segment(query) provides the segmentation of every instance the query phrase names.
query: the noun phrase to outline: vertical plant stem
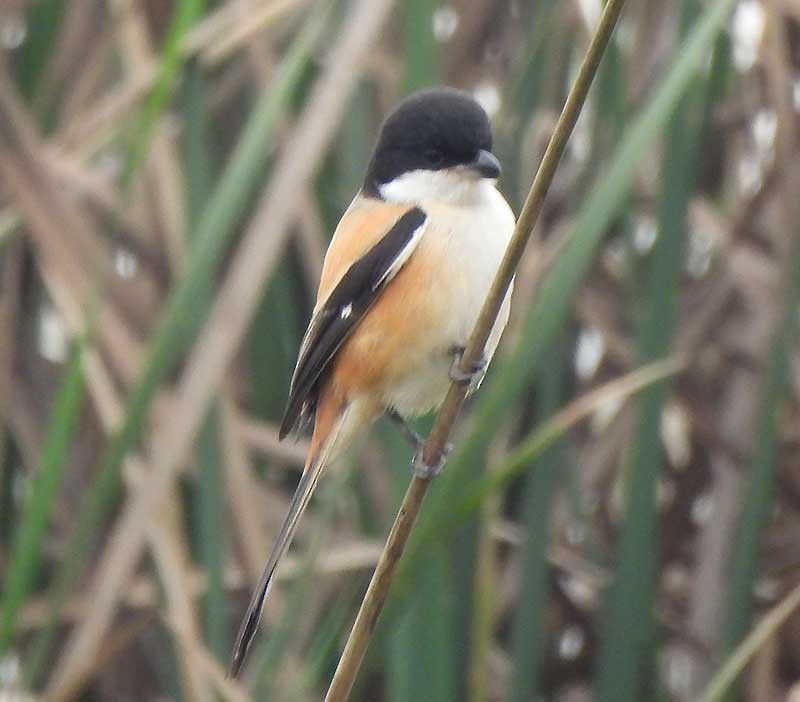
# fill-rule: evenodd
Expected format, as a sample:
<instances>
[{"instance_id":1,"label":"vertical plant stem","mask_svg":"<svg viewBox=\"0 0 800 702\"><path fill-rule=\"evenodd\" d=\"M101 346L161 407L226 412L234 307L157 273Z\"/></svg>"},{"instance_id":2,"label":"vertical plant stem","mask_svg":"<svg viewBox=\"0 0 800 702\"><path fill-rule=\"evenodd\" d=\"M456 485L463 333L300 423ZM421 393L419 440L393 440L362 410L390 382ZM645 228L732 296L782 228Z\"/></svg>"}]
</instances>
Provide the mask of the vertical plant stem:
<instances>
[{"instance_id":1,"label":"vertical plant stem","mask_svg":"<svg viewBox=\"0 0 800 702\"><path fill-rule=\"evenodd\" d=\"M435 7L438 3L431 0L407 0L403 5L404 19L405 69L404 92L409 93L415 90L429 86L436 82L436 77L438 73L437 46L433 33L433 14Z\"/></svg>"},{"instance_id":2,"label":"vertical plant stem","mask_svg":"<svg viewBox=\"0 0 800 702\"><path fill-rule=\"evenodd\" d=\"M637 424L625 473L626 512L619 540L617 574L606 598L598 683L600 699L609 702L633 702L651 694L644 686L653 677L655 630L653 602L656 584L657 515L656 488L663 456L661 440L661 416L667 393L667 384L663 382L645 390L639 401ZM686 252L689 202L695 174L699 121L700 94L696 86L682 100L669 127L664 145L662 174L663 188L658 216L657 239L643 266L642 274L632 296L637 304L639 357L642 362L653 361L669 354L677 318L678 302ZM682 28L686 31L694 14L694 0L682 0Z\"/></svg>"},{"instance_id":3,"label":"vertical plant stem","mask_svg":"<svg viewBox=\"0 0 800 702\"><path fill-rule=\"evenodd\" d=\"M540 694L541 669L546 648L547 618L543 616L548 594L548 553L552 499L558 479L567 470L564 441L549 448L532 463L525 481L523 496L524 541L521 547L521 570L519 591L525 595L521 598L514 617L512 636L513 665L508 702L530 702ZM562 404L570 356L566 352L564 339L554 344L549 354L551 373L543 374L540 385L541 398L538 403L537 418L542 421L551 416Z\"/></svg>"},{"instance_id":4,"label":"vertical plant stem","mask_svg":"<svg viewBox=\"0 0 800 702\"><path fill-rule=\"evenodd\" d=\"M798 140L788 83L789 45L779 13L773 10L767 53L769 66L769 87L778 116L778 128L776 134L776 160L780 166L779 219L780 228L790 240L783 253L786 257L782 280L782 302L780 316L772 339L762 381L760 407L754 427L752 455L747 475L747 499L742 502L741 514L732 541L734 545L721 639L723 653L730 653L746 635L753 613L753 590L757 575L763 535L772 511L782 426L791 384L790 359L795 349L798 332L797 310L800 303L800 232L797 224L800 218L797 196L800 175L796 155ZM736 691L730 689L725 699L736 699Z\"/></svg>"},{"instance_id":5,"label":"vertical plant stem","mask_svg":"<svg viewBox=\"0 0 800 702\"><path fill-rule=\"evenodd\" d=\"M181 43L192 24L203 12L205 0L180 0L175 9L174 16L169 28L161 58L159 76L151 94L144 107L131 136L131 148L122 178L122 192L128 192L134 176L145 155L150 137L159 117L167 105L179 76L180 68L184 58L181 48Z\"/></svg>"},{"instance_id":6,"label":"vertical plant stem","mask_svg":"<svg viewBox=\"0 0 800 702\"><path fill-rule=\"evenodd\" d=\"M57 396L42 450L41 460L14 536L14 540L4 575L4 583L0 597L0 657L7 650L13 641L19 608L31 588L44 549L43 542L48 523L62 478L68 450L81 409L84 390L84 378L82 366L82 340L71 353L63 380Z\"/></svg>"},{"instance_id":7,"label":"vertical plant stem","mask_svg":"<svg viewBox=\"0 0 800 702\"><path fill-rule=\"evenodd\" d=\"M222 479L222 453L220 449L221 419L218 403L208 413L199 434L194 454L197 467L197 489L195 497L195 509L197 529L196 549L208 581L208 588L203 601L204 617L204 633L210 650L220 660L225 660L228 648L228 636L225 613L224 566L224 483ZM212 185L216 170L213 149L213 133L205 80L198 64L191 60L186 67L184 108L187 114L184 147L185 175L189 218L186 236L191 246L194 233L199 225L198 216L213 191ZM209 280L207 292L200 296L203 306L211 306L213 280Z\"/></svg>"}]
</instances>

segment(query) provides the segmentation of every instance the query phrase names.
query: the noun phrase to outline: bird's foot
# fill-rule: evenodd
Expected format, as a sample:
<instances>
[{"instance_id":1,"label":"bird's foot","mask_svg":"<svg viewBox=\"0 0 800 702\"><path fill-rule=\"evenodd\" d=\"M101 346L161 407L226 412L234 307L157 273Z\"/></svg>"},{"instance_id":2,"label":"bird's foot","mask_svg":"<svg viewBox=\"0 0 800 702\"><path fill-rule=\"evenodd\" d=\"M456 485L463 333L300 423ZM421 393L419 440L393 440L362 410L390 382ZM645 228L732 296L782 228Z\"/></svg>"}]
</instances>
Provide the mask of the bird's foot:
<instances>
[{"instance_id":1,"label":"bird's foot","mask_svg":"<svg viewBox=\"0 0 800 702\"><path fill-rule=\"evenodd\" d=\"M420 436L396 410L391 409L387 411L387 416L400 427L403 434L409 441L415 449L415 454L412 463L412 474L416 477L426 479L430 479L437 476L441 471L446 463L447 457L453 449L453 444L447 441L440 458L436 465L430 466L424 462L423 454L425 439Z\"/></svg>"},{"instance_id":2,"label":"bird's foot","mask_svg":"<svg viewBox=\"0 0 800 702\"><path fill-rule=\"evenodd\" d=\"M435 465L428 465L424 459L422 447L418 449L412 462L412 473L414 477L425 479L431 479L439 475L444 467L448 456L453 451L453 443L447 442L438 461Z\"/></svg>"},{"instance_id":3,"label":"bird's foot","mask_svg":"<svg viewBox=\"0 0 800 702\"><path fill-rule=\"evenodd\" d=\"M464 371L461 367L461 361L465 348L462 346L454 346L449 350L453 358L449 371L449 376L452 381L458 384L466 387L466 393L470 394L477 390L481 383L486 372L488 362L485 356L483 356L473 364L470 370Z\"/></svg>"}]
</instances>

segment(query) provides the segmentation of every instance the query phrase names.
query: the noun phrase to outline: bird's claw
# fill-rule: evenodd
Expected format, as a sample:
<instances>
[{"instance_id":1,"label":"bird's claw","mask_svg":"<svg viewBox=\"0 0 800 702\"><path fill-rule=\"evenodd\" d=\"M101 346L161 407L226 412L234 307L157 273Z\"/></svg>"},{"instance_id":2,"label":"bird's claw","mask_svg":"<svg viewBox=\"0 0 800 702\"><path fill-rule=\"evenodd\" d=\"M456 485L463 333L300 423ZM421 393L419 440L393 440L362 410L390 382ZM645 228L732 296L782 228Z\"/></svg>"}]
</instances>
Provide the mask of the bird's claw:
<instances>
[{"instance_id":1,"label":"bird's claw","mask_svg":"<svg viewBox=\"0 0 800 702\"><path fill-rule=\"evenodd\" d=\"M474 363L469 371L464 371L461 367L461 360L465 350L463 346L460 346L451 348L451 355L454 357L449 370L449 377L453 382L466 387L468 395L478 389L486 372L488 362L484 354L480 359Z\"/></svg>"},{"instance_id":2,"label":"bird's claw","mask_svg":"<svg viewBox=\"0 0 800 702\"><path fill-rule=\"evenodd\" d=\"M447 442L444 447L437 463L432 466L427 464L424 459L422 448L417 451L412 462L412 473L414 477L425 479L431 479L439 475L444 467L447 458L453 449L453 443Z\"/></svg>"}]
</instances>

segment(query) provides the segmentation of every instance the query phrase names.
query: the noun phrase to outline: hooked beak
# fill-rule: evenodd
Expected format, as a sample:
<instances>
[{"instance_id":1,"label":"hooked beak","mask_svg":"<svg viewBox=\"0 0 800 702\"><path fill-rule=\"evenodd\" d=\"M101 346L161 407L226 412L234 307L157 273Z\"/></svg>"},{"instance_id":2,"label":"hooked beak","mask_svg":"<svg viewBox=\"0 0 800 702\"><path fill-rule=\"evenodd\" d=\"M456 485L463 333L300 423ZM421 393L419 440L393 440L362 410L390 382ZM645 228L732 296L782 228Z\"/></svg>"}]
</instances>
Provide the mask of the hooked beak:
<instances>
[{"instance_id":1,"label":"hooked beak","mask_svg":"<svg viewBox=\"0 0 800 702\"><path fill-rule=\"evenodd\" d=\"M469 164L469 168L479 174L482 178L493 179L498 178L501 172L501 165L498 159L489 151L481 149L474 160Z\"/></svg>"}]
</instances>

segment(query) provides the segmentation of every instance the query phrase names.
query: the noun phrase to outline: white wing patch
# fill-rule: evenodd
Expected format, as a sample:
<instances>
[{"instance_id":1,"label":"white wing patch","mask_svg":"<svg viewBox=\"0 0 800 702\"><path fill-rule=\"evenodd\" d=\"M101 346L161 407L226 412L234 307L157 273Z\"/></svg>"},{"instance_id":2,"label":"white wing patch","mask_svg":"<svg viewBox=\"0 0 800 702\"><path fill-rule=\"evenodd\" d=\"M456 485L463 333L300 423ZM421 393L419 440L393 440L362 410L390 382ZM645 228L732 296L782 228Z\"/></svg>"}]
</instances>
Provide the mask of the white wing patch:
<instances>
[{"instance_id":1,"label":"white wing patch","mask_svg":"<svg viewBox=\"0 0 800 702\"><path fill-rule=\"evenodd\" d=\"M400 251L382 276L373 284L372 289L375 290L392 280L407 261L416 248L424 233L428 226L429 218L426 218L421 226L417 227L408 243Z\"/></svg>"}]
</instances>

